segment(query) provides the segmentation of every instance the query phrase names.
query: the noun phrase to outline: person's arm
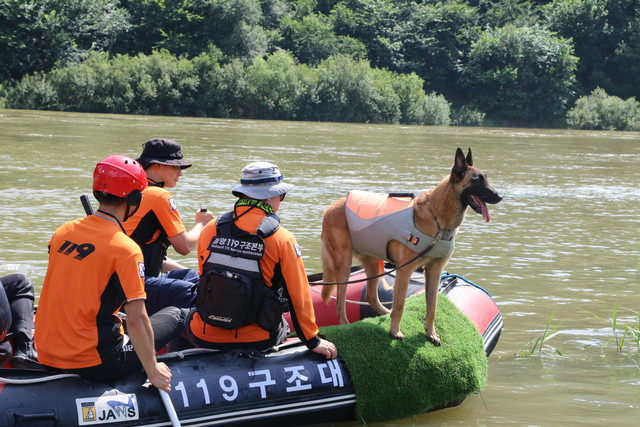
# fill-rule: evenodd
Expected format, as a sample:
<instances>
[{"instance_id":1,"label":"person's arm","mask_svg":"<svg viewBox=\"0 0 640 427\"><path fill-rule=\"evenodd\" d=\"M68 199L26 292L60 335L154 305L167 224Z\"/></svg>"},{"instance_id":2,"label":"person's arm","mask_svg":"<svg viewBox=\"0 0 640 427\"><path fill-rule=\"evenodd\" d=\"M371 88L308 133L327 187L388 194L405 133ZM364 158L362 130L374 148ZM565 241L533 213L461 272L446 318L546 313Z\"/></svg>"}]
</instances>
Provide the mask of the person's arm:
<instances>
[{"instance_id":1,"label":"person's arm","mask_svg":"<svg viewBox=\"0 0 640 427\"><path fill-rule=\"evenodd\" d=\"M290 299L290 308L294 325L299 337L302 339L310 350L316 353L324 355L328 359L335 359L337 356L337 348L333 343L317 336L319 331L315 319L315 314L305 267L301 257L300 249L292 235L290 239L284 241L281 250L281 258L282 272Z\"/></svg>"},{"instance_id":2,"label":"person's arm","mask_svg":"<svg viewBox=\"0 0 640 427\"><path fill-rule=\"evenodd\" d=\"M145 307L144 300L138 299L127 302L124 307L126 314L127 333L130 338L136 353L152 385L159 389L169 392L171 389L171 372L168 366L162 362L158 363L155 356L155 352L153 330Z\"/></svg>"},{"instance_id":3,"label":"person's arm","mask_svg":"<svg viewBox=\"0 0 640 427\"><path fill-rule=\"evenodd\" d=\"M214 215L210 212L206 211L205 212L197 211L195 217L195 225L191 230L182 232L168 238L175 251L181 255L187 255L196 247L201 231L207 223L215 219Z\"/></svg>"},{"instance_id":4,"label":"person's arm","mask_svg":"<svg viewBox=\"0 0 640 427\"><path fill-rule=\"evenodd\" d=\"M162 268L162 272L164 273L175 270L180 270L185 269L187 268L176 261L166 256L163 262Z\"/></svg>"}]
</instances>

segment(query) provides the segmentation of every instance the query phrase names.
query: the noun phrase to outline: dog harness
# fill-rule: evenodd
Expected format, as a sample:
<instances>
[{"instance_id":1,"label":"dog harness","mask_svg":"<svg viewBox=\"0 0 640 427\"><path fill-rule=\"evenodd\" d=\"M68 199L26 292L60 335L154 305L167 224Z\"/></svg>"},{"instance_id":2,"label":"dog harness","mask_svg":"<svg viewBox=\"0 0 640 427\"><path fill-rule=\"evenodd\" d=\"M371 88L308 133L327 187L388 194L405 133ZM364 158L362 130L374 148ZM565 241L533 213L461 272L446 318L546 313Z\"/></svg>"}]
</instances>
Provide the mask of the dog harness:
<instances>
[{"instance_id":1,"label":"dog harness","mask_svg":"<svg viewBox=\"0 0 640 427\"><path fill-rule=\"evenodd\" d=\"M345 212L354 250L359 253L390 262L395 262L389 258L387 250L388 243L392 240L399 241L416 253L423 253L436 239L423 233L416 228L413 221L413 214L415 202L412 195L408 196L397 196L380 194L356 190L348 193L345 205ZM434 258L447 257L453 252L455 237L450 240L437 240L435 246L428 250L428 256Z\"/></svg>"}]
</instances>

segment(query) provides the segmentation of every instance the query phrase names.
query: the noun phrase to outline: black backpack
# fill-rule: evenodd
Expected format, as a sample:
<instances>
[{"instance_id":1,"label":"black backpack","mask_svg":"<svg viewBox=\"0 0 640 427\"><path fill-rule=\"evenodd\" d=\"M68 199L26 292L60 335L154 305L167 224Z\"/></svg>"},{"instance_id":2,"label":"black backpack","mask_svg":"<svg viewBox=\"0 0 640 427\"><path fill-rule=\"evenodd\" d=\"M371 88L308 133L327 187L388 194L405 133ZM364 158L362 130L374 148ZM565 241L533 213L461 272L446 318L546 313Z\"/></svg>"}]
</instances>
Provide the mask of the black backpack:
<instances>
[{"instance_id":1,"label":"black backpack","mask_svg":"<svg viewBox=\"0 0 640 427\"><path fill-rule=\"evenodd\" d=\"M217 234L211 241L208 248L211 252L209 259L205 261L196 299L196 309L202 319L206 324L227 329L235 329L241 326L257 323L264 330L272 330L280 324L282 313L288 311L287 299L282 296L282 285L274 284L271 288L266 285L260 269L260 261L264 255L265 249L264 239L276 232L280 225L278 217L274 214L266 215L257 230L257 234L250 233L236 227L232 211L221 216L217 222Z\"/></svg>"}]
</instances>

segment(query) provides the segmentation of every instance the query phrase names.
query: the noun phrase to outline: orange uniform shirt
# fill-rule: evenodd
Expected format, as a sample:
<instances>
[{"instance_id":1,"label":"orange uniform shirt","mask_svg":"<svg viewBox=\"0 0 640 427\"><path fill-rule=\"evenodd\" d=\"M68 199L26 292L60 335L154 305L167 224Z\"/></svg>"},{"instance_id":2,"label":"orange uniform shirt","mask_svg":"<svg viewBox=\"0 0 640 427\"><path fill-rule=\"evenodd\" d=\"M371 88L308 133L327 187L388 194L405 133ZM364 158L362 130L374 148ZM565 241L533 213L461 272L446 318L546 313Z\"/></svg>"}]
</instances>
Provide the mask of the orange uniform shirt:
<instances>
[{"instance_id":1,"label":"orange uniform shirt","mask_svg":"<svg viewBox=\"0 0 640 427\"><path fill-rule=\"evenodd\" d=\"M172 237L186 230L182 221L172 194L167 190L156 185L153 181L149 181L149 186L143 190L140 207L134 215L123 223L126 233L139 244L142 249L145 259L145 265L148 276L157 276L160 272L163 259L162 251L156 247L164 241L169 245L167 237Z\"/></svg>"},{"instance_id":2,"label":"orange uniform shirt","mask_svg":"<svg viewBox=\"0 0 640 427\"><path fill-rule=\"evenodd\" d=\"M289 297L289 307L294 327L299 337L310 348L315 348L319 343L317 336L319 330L315 320L315 314L306 273L299 247L293 234L281 226L275 233L264 240L266 248L264 257L259 263L267 286L272 286L272 281L277 263L279 264L285 281L284 286ZM205 324L196 311L190 323L191 332L197 337L203 340L216 343L251 342L269 340L269 332L254 324L240 327L236 330L229 330ZM204 262L208 259L211 253L208 249L210 241L216 234L216 226L215 221L211 221L204 228L200 236L198 244L198 255L200 271L202 275ZM254 233L266 214L258 208L254 208L237 220L236 225L243 230ZM245 211L249 207L240 207L235 210L238 215Z\"/></svg>"},{"instance_id":3,"label":"orange uniform shirt","mask_svg":"<svg viewBox=\"0 0 640 427\"><path fill-rule=\"evenodd\" d=\"M121 349L123 340L122 324L115 315L127 301L146 298L144 287L144 267L142 254L138 245L125 234L117 223L109 217L99 213L69 222L57 229L49 243L49 262L37 310L35 338L40 363L62 369L72 369L96 366L102 363L102 359Z\"/></svg>"}]
</instances>

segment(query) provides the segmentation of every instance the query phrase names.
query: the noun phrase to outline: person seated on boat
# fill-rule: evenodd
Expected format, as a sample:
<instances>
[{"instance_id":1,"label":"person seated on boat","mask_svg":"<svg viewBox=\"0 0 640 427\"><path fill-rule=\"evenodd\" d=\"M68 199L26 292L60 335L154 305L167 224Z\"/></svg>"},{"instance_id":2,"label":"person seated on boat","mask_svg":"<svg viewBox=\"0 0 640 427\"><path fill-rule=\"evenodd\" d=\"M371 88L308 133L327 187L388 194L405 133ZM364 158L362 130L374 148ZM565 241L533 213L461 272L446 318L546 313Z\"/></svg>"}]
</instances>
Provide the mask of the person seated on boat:
<instances>
[{"instance_id":1,"label":"person seated on boat","mask_svg":"<svg viewBox=\"0 0 640 427\"><path fill-rule=\"evenodd\" d=\"M171 372L167 365L157 362L155 352L179 335L184 328L184 320L188 310L175 307L167 307L149 317L145 309L144 264L141 248L124 232L122 224L139 206L142 192L147 185L145 172L139 163L126 156L112 155L97 163L93 175L93 193L99 204L99 209L92 215L66 223L56 230L49 243L49 262L40 297L35 324L35 343L38 350L40 363L53 369L76 373L87 379L107 382L118 379L143 367L151 383L158 388L166 391L170 390ZM127 316L123 326L120 314L122 307Z\"/></svg>"},{"instance_id":2,"label":"person seated on boat","mask_svg":"<svg viewBox=\"0 0 640 427\"><path fill-rule=\"evenodd\" d=\"M30 280L23 274L15 273L0 277L0 334L0 367L4 366L9 356L12 368L28 368L33 367L33 363L37 362L38 356L33 344L34 289Z\"/></svg>"},{"instance_id":3,"label":"person seated on boat","mask_svg":"<svg viewBox=\"0 0 640 427\"><path fill-rule=\"evenodd\" d=\"M187 255L195 248L202 228L215 217L211 213L199 211L195 213L195 225L191 230L186 231L173 196L167 189L175 187L183 170L193 165L183 157L180 144L170 139L153 138L144 143L142 154L136 159L146 171L148 186L143 192L142 202L137 212L124 223L125 231L142 249L145 265L145 289L147 294L146 307L150 315L167 306L171 305L183 308L192 308L195 303L195 294L199 276L197 272L183 266L166 256L168 246L172 246L178 254Z\"/></svg>"},{"instance_id":4,"label":"person seated on boat","mask_svg":"<svg viewBox=\"0 0 640 427\"><path fill-rule=\"evenodd\" d=\"M267 350L284 342L289 331L288 325L282 316L283 311L289 311L298 336L310 350L332 360L338 355L335 344L319 337L309 286L300 248L293 234L280 225L279 218L275 215L287 192L294 186L283 182L283 176L276 165L264 162L253 162L243 168L241 182L231 193L238 198L233 210L205 226L198 243L198 256L201 276L195 310L188 314L186 336L195 346L219 349L246 349ZM235 279L244 278L244 283Z\"/></svg>"}]
</instances>

